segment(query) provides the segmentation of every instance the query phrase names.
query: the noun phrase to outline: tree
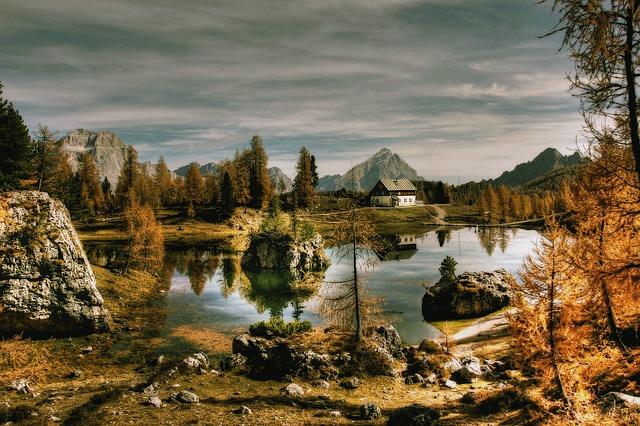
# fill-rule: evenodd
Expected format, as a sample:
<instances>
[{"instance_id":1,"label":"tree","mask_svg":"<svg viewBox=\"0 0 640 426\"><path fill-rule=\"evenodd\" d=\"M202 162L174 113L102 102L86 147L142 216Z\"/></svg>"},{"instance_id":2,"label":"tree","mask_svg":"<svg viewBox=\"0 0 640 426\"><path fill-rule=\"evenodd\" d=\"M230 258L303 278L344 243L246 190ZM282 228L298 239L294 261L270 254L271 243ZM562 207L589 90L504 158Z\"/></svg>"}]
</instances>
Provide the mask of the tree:
<instances>
[{"instance_id":1,"label":"tree","mask_svg":"<svg viewBox=\"0 0 640 426\"><path fill-rule=\"evenodd\" d=\"M262 145L262 138L256 134L251 141L251 147L248 153L249 173L249 184L250 206L261 210L268 199L271 190L271 185L269 177L267 164L268 162L268 157Z\"/></svg>"},{"instance_id":2,"label":"tree","mask_svg":"<svg viewBox=\"0 0 640 426\"><path fill-rule=\"evenodd\" d=\"M173 190L174 183L169 170L163 156L161 156L158 161L155 167L154 175L154 179L160 200L160 204L164 206L168 204L171 199L171 195Z\"/></svg>"},{"instance_id":3,"label":"tree","mask_svg":"<svg viewBox=\"0 0 640 426\"><path fill-rule=\"evenodd\" d=\"M446 256L441 263L441 266L439 267L439 271L442 277L455 278L455 269L457 265L457 261L451 256Z\"/></svg>"},{"instance_id":4,"label":"tree","mask_svg":"<svg viewBox=\"0 0 640 426\"><path fill-rule=\"evenodd\" d=\"M293 183L293 190L295 194L297 205L304 208L309 206L315 194L314 186L313 184L312 157L306 147L302 147L296 167L297 174Z\"/></svg>"},{"instance_id":5,"label":"tree","mask_svg":"<svg viewBox=\"0 0 640 426\"><path fill-rule=\"evenodd\" d=\"M239 151L236 151L235 157L232 163L232 174L234 185L234 194L235 202L246 207L250 199L249 178L250 180L249 172L248 157L245 152L241 154Z\"/></svg>"},{"instance_id":6,"label":"tree","mask_svg":"<svg viewBox=\"0 0 640 426\"><path fill-rule=\"evenodd\" d=\"M567 374L563 374L562 363L569 359L578 340L575 336L577 319L581 309L579 303L580 285L567 259L567 254L571 246L570 237L555 223L550 223L543 237L533 250L533 255L528 255L520 272L523 284L517 287L514 305L518 310L510 319L515 338L516 350L524 367L531 367L541 372L540 377L552 377L561 400L571 412L573 405L565 384Z\"/></svg>"},{"instance_id":7,"label":"tree","mask_svg":"<svg viewBox=\"0 0 640 426\"><path fill-rule=\"evenodd\" d=\"M572 93L582 101L580 108L585 118L586 127L597 139L601 139L604 133L615 135L616 143L630 147L633 154L634 161L632 167L635 172L636 182L640 179L640 139L638 117L638 106L636 89L638 74L637 68L640 63L640 21L638 17L640 0L596 1L572 0L554 0L552 9L560 14L559 23L550 33L564 33L562 46L568 49L570 57L575 62L575 70L570 79Z\"/></svg>"},{"instance_id":8,"label":"tree","mask_svg":"<svg viewBox=\"0 0 640 426\"><path fill-rule=\"evenodd\" d=\"M30 164L32 155L32 147L28 129L19 113L8 100L2 99L3 86L0 81L0 190L16 189L20 187L22 180L28 178L32 169Z\"/></svg>"},{"instance_id":9,"label":"tree","mask_svg":"<svg viewBox=\"0 0 640 426\"><path fill-rule=\"evenodd\" d=\"M52 131L46 126L39 124L38 129L34 134L35 139L34 142L34 169L36 173L37 184L37 190L50 191L54 189L50 184L53 177L58 166L62 161L66 161L65 157L60 150L55 137L56 133Z\"/></svg>"},{"instance_id":10,"label":"tree","mask_svg":"<svg viewBox=\"0 0 640 426\"><path fill-rule=\"evenodd\" d=\"M160 224L156 221L153 209L148 204L141 205L133 194L124 211L124 215L126 231L129 237L129 243L127 261L124 271L126 274L131 265L141 267L146 271L149 268L157 269L162 263L164 252L164 238Z\"/></svg>"},{"instance_id":11,"label":"tree","mask_svg":"<svg viewBox=\"0 0 640 426\"><path fill-rule=\"evenodd\" d=\"M203 201L205 193L205 183L201 173L196 163L191 163L185 177L185 189L188 203L193 206L200 203Z\"/></svg>"},{"instance_id":12,"label":"tree","mask_svg":"<svg viewBox=\"0 0 640 426\"><path fill-rule=\"evenodd\" d=\"M317 172L317 168L315 156L311 155L310 160L310 166L311 174L312 178L311 183L314 188L318 185L319 181L319 176Z\"/></svg>"},{"instance_id":13,"label":"tree","mask_svg":"<svg viewBox=\"0 0 640 426\"><path fill-rule=\"evenodd\" d=\"M80 197L82 209L88 211L91 216L106 209L106 205L104 193L101 185L99 181L99 174L92 157L87 152L83 152L79 158L78 169L76 174L80 187Z\"/></svg>"},{"instance_id":14,"label":"tree","mask_svg":"<svg viewBox=\"0 0 640 426\"><path fill-rule=\"evenodd\" d=\"M125 160L123 167L121 169L116 188L115 195L115 202L117 207L125 208L134 195L134 186L141 176L140 166L138 162L138 156L137 152L133 146L129 145L126 149ZM140 200L142 194L135 194L135 197Z\"/></svg>"},{"instance_id":15,"label":"tree","mask_svg":"<svg viewBox=\"0 0 640 426\"><path fill-rule=\"evenodd\" d=\"M220 201L222 217L224 218L228 218L232 216L234 212L235 208L235 201L234 186L231 180L229 172L224 172L224 173L221 185L221 197Z\"/></svg>"}]
</instances>

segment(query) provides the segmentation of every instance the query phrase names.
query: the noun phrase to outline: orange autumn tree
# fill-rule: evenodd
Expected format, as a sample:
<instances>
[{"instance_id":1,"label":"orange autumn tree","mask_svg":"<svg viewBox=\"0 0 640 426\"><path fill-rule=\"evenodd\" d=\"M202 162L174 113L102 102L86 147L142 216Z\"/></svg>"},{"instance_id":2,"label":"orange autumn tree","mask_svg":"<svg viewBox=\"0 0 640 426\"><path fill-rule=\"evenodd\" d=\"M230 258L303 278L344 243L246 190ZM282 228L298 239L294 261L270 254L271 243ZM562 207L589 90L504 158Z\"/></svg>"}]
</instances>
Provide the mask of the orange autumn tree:
<instances>
[{"instance_id":1,"label":"orange autumn tree","mask_svg":"<svg viewBox=\"0 0 640 426\"><path fill-rule=\"evenodd\" d=\"M164 253L164 238L160 224L156 220L153 210L148 204L140 204L134 196L123 212L126 230L129 237L129 242L127 259L124 273L128 272L130 266L140 267L145 271L149 268L159 268L162 264Z\"/></svg>"}]
</instances>

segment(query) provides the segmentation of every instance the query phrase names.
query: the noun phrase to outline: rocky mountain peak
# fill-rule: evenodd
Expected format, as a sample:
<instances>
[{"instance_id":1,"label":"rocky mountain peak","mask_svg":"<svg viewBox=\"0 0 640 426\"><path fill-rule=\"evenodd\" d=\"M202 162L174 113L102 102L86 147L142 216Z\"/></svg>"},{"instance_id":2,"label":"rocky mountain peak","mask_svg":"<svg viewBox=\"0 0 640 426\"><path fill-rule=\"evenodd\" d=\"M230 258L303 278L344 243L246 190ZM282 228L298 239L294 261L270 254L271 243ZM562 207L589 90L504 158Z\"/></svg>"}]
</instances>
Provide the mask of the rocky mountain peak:
<instances>
[{"instance_id":1,"label":"rocky mountain peak","mask_svg":"<svg viewBox=\"0 0 640 426\"><path fill-rule=\"evenodd\" d=\"M100 177L101 182L106 177L111 184L111 188L115 188L120 172L125 160L126 154L126 145L115 132L105 130L95 132L84 129L77 129L70 132L58 141L61 149L69 155L69 162L73 171L77 170L79 156L85 151L93 158Z\"/></svg>"}]
</instances>

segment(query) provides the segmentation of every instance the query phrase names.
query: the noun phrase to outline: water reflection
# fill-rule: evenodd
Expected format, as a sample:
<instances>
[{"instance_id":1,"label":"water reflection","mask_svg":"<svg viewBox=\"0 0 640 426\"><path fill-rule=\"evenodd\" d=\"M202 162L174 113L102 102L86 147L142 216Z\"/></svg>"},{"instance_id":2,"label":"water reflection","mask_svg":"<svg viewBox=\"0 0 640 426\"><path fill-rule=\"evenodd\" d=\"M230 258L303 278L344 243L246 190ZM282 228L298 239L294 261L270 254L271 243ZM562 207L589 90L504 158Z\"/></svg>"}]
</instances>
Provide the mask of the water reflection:
<instances>
[{"instance_id":1,"label":"water reflection","mask_svg":"<svg viewBox=\"0 0 640 426\"><path fill-rule=\"evenodd\" d=\"M333 249L326 250L333 263L324 275L311 275L305 280L297 280L289 274L270 271L252 272L242 271L240 253L229 252L225 247L220 246L205 250L192 249L178 250L167 248L164 267L157 273L172 286L166 297L167 317L159 327L165 327L159 336L171 340L176 330L187 326L191 329L212 329L219 333L233 335L240 330L246 330L250 324L276 316L288 321L296 319L311 321L316 326L323 325L318 313L320 302L317 295L326 282L336 281L350 273L351 262L338 262L332 257ZM393 322L404 342L411 344L419 343L422 339L436 337L438 332L423 320L420 306L425 287L433 285L441 277L437 267L446 256L453 256L458 263L457 272L489 270L504 268L515 274L538 236L537 231L515 230L500 228L466 228L418 234L396 235L389 239L395 250L377 254L384 261L368 276L366 285L371 295L384 301L383 311L395 313ZM108 267L119 256L115 247L84 246L92 263Z\"/></svg>"}]
</instances>

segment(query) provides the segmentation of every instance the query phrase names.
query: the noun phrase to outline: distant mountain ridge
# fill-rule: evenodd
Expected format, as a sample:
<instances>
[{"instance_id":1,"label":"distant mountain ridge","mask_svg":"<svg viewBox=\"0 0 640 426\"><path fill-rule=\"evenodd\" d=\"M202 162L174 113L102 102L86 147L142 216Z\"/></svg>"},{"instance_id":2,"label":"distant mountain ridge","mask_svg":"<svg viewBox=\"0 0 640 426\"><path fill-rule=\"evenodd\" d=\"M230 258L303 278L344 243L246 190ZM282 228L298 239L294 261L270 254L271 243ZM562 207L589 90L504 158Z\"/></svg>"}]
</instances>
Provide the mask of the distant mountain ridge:
<instances>
[{"instance_id":1,"label":"distant mountain ridge","mask_svg":"<svg viewBox=\"0 0 640 426\"><path fill-rule=\"evenodd\" d=\"M419 180L425 180L416 174L418 173L396 154L392 153L389 149L384 148L368 159L352 168L344 175L327 175L319 179L316 191L320 192L344 189L359 191L368 191L372 189L380 178Z\"/></svg>"},{"instance_id":2,"label":"distant mountain ridge","mask_svg":"<svg viewBox=\"0 0 640 426\"><path fill-rule=\"evenodd\" d=\"M566 167L570 167L579 164L583 159L580 153L576 152L567 156L562 154L557 150L553 148L547 148L532 160L528 162L519 164L511 171L505 171L497 178L489 182L496 186L500 185L511 186L520 186L539 178L547 174Z\"/></svg>"}]
</instances>

